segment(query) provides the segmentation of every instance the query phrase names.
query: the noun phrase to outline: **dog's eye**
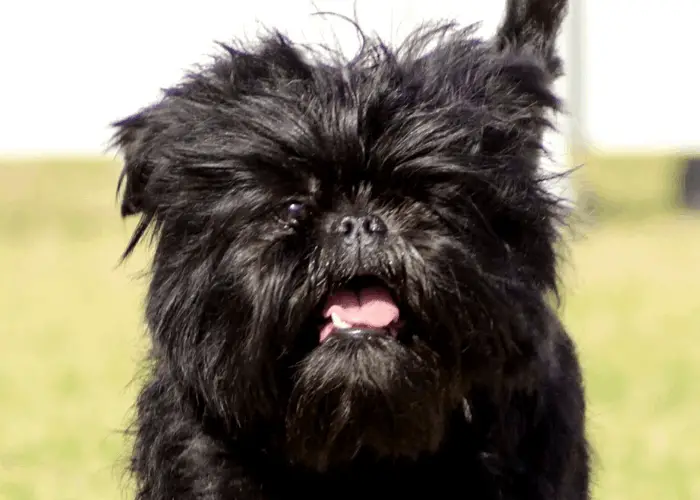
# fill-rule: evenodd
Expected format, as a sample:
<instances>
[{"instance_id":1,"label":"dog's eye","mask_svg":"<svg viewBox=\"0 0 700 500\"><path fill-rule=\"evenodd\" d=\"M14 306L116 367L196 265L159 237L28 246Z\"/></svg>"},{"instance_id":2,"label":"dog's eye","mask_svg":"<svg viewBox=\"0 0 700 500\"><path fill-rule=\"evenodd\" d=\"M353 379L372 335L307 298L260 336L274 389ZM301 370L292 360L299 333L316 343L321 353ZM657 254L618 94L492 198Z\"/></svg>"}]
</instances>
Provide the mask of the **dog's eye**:
<instances>
[{"instance_id":1,"label":"dog's eye","mask_svg":"<svg viewBox=\"0 0 700 500\"><path fill-rule=\"evenodd\" d=\"M285 218L287 223L291 225L297 225L304 221L309 215L309 206L303 203L295 201L287 205Z\"/></svg>"}]
</instances>

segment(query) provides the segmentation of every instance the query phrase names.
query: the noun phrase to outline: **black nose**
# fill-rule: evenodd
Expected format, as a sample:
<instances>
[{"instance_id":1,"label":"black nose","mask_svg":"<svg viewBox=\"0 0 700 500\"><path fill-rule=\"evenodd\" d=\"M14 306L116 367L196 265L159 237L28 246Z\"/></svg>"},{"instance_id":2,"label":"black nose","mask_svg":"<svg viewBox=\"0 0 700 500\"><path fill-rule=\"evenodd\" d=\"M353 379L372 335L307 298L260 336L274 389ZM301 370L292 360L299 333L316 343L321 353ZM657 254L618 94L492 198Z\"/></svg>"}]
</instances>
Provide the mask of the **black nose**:
<instances>
[{"instance_id":1,"label":"black nose","mask_svg":"<svg viewBox=\"0 0 700 500\"><path fill-rule=\"evenodd\" d=\"M345 216L341 218L336 228L337 232L341 234L346 241L355 241L359 240L364 242L374 240L385 235L389 231L384 221L376 215L366 215L364 216Z\"/></svg>"}]
</instances>

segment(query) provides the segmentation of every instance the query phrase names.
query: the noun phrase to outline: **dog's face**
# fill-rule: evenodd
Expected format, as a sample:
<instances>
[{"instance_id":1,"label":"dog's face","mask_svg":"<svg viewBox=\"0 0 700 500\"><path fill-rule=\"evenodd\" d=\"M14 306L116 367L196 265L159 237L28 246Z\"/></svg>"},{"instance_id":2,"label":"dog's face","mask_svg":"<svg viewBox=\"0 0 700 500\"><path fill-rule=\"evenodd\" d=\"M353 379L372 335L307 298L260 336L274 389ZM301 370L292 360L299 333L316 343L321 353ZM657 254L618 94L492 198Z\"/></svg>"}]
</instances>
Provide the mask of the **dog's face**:
<instances>
[{"instance_id":1,"label":"dog's face","mask_svg":"<svg viewBox=\"0 0 700 500\"><path fill-rule=\"evenodd\" d=\"M359 58L347 63L310 61L283 37L273 35L251 51L227 50L226 56L167 91L162 101L117 124L116 142L125 154L123 215L142 214L127 254L150 226L158 238L146 311L156 358L200 409L237 433L263 423L283 430L283 445L291 460L319 470L350 461L361 452L380 457L413 457L438 449L452 414L461 407L471 385L498 378L521 377L540 340L534 334L547 292L555 288L555 203L538 178L537 164L546 112L558 104L548 88L559 69L553 46L564 3L540 0L524 6L512 1L498 37L487 42L474 39L470 30L441 29L416 35L398 52L368 40Z\"/></svg>"}]
</instances>

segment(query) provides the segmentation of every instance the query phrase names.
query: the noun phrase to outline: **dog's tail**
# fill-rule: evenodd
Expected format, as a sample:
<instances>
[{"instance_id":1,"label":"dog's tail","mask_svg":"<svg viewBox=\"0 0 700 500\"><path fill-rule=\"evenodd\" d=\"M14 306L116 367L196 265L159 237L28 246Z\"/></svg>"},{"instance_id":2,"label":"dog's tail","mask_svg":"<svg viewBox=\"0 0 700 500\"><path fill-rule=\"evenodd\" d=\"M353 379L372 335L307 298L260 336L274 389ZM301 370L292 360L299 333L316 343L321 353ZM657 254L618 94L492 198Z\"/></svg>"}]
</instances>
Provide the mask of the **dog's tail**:
<instances>
[{"instance_id":1,"label":"dog's tail","mask_svg":"<svg viewBox=\"0 0 700 500\"><path fill-rule=\"evenodd\" d=\"M496 41L497 47L502 50L507 50L511 48L535 53L545 59L552 74L558 74L561 64L556 52L556 40L567 12L568 0L507 0L506 11L504 18L497 32Z\"/></svg>"}]
</instances>

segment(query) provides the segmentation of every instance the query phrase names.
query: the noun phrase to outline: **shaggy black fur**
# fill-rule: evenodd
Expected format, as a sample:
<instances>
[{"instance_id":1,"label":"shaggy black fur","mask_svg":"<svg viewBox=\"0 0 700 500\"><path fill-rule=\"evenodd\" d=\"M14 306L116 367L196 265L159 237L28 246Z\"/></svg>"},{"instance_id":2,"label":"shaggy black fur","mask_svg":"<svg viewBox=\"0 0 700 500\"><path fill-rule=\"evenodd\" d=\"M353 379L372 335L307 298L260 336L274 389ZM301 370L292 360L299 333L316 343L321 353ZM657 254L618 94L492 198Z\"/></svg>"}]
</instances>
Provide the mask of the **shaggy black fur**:
<instances>
[{"instance_id":1,"label":"shaggy black fur","mask_svg":"<svg viewBox=\"0 0 700 500\"><path fill-rule=\"evenodd\" d=\"M225 46L225 54L166 92L160 101L117 124L115 142L124 156L122 215L141 215L126 256L150 229L156 242L146 316L152 339L152 373L138 400L132 463L139 500L208 499L448 498L581 500L588 498L589 466L584 427L584 397L575 349L549 304L557 292L556 255L561 205L546 189L539 165L542 135L559 103L550 86L561 70L554 43L567 4L564 0L509 0L504 22L494 39L477 39L472 28L440 25L419 30L396 50L369 37L354 60L299 48L276 32L249 49ZM397 339L383 334L335 335L319 345L320 308L330 292L359 276L383 282L395 294L404 324ZM360 229L356 240L346 238L350 226Z\"/></svg>"}]
</instances>

